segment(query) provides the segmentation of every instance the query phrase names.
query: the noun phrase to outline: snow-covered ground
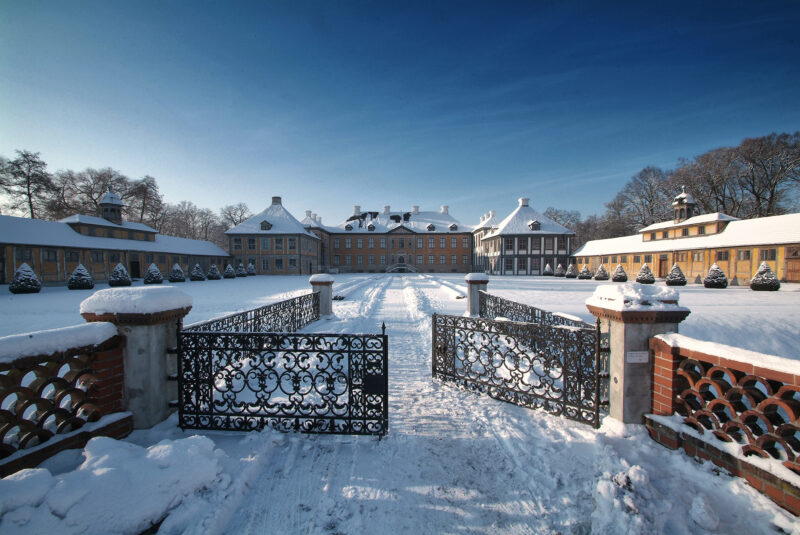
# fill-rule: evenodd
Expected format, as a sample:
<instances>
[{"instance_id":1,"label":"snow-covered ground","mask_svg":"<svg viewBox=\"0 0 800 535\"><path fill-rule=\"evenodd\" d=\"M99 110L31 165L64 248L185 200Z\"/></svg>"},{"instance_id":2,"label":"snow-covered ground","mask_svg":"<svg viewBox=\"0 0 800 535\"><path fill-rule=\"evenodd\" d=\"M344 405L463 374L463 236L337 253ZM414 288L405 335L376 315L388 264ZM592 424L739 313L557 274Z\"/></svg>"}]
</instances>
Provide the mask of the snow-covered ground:
<instances>
[{"instance_id":1,"label":"snow-covered ground","mask_svg":"<svg viewBox=\"0 0 800 535\"><path fill-rule=\"evenodd\" d=\"M245 434L179 430L174 416L151 430L137 431L124 443L103 439L88 446L85 462L80 451L67 451L44 463L42 471L0 482L0 532L136 533L167 515L158 533L677 533L800 533L798 520L749 487L746 482L717 473L712 465L697 463L650 440L641 426L625 426L607 418L599 430L537 411L531 411L435 382L430 377L430 313L462 314L466 307L463 275L410 275L337 275L333 293L347 297L334 303L334 318L309 325L311 332L377 332L385 320L389 337L389 433L380 440L373 437L285 435L273 431ZM681 303L693 311L681 328L682 334L798 359L792 340L800 336L800 286L787 284L777 293L755 293L745 289L707 290L693 285L681 290ZM195 299L189 323L307 292L306 277L255 277L244 279L178 285ZM9 296L0 286L0 335L79 323L78 303L90 293L47 287L37 296ZM556 279L491 278L490 292L546 309L592 319L583 303L599 282Z\"/></svg>"}]
</instances>

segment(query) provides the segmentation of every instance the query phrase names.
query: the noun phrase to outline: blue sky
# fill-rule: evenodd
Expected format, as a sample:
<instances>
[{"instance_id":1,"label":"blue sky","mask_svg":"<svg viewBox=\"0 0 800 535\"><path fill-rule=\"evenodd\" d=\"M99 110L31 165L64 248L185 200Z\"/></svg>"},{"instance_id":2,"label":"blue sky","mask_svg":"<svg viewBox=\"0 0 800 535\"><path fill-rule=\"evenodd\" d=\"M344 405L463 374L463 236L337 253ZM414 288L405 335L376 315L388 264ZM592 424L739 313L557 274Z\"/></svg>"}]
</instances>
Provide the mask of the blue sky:
<instances>
[{"instance_id":1,"label":"blue sky","mask_svg":"<svg viewBox=\"0 0 800 535\"><path fill-rule=\"evenodd\" d=\"M525 195L539 211L551 206L598 214L629 178L646 165L673 167L678 159L768 133L800 130L800 2L649 3L493 2L70 2L0 1L0 154L10 157L15 149L40 151L52 170L111 166L133 178L155 175L167 202L186 200L211 209L242 201L258 212L277 194L298 218L309 208L332 224L349 216L353 203L375 211L388 203L395 209L450 207L451 214L470 225L491 208L504 215Z\"/></svg>"}]
</instances>

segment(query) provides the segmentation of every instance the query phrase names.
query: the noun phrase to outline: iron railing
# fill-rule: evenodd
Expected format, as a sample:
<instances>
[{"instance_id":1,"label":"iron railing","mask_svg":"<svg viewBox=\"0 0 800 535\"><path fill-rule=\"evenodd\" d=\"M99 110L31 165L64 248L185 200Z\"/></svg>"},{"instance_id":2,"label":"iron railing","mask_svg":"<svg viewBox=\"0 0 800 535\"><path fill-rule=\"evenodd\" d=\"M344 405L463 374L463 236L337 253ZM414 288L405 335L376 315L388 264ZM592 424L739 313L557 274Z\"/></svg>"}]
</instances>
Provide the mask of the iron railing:
<instances>
[{"instance_id":1,"label":"iron railing","mask_svg":"<svg viewBox=\"0 0 800 535\"><path fill-rule=\"evenodd\" d=\"M489 294L483 291L479 292L479 314L481 318L492 319L503 317L513 321L539 324L544 325L560 325L584 328L592 328L592 325L581 321L568 318L551 312Z\"/></svg>"},{"instance_id":2,"label":"iron railing","mask_svg":"<svg viewBox=\"0 0 800 535\"><path fill-rule=\"evenodd\" d=\"M310 293L304 295L243 312L189 325L182 331L227 332L295 332L313 322L319 319L319 293Z\"/></svg>"},{"instance_id":3,"label":"iron railing","mask_svg":"<svg viewBox=\"0 0 800 535\"><path fill-rule=\"evenodd\" d=\"M440 315L432 315L432 376L441 380L452 382L467 389L479 391L497 399L530 408L539 408L551 413L599 427L601 407L607 397L607 386L603 380L608 361L607 348L602 347L599 325L586 327L542 324Z\"/></svg>"},{"instance_id":4,"label":"iron railing","mask_svg":"<svg viewBox=\"0 0 800 535\"><path fill-rule=\"evenodd\" d=\"M179 388L179 422L182 429L257 430L268 426L281 430L311 433L382 435L388 430L388 339L384 328L382 334L295 334L283 333L183 331L179 333L178 364Z\"/></svg>"}]
</instances>

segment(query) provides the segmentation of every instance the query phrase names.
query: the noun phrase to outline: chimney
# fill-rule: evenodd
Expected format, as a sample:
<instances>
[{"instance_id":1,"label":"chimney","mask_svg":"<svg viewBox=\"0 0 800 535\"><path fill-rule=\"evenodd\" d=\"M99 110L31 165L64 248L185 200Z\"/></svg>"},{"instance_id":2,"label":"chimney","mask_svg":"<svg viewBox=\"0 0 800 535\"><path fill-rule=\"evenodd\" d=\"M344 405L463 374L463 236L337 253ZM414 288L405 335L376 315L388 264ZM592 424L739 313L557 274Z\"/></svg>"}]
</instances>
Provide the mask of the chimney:
<instances>
[{"instance_id":1,"label":"chimney","mask_svg":"<svg viewBox=\"0 0 800 535\"><path fill-rule=\"evenodd\" d=\"M446 215L449 214L449 209L448 205L441 205L441 213Z\"/></svg>"},{"instance_id":2,"label":"chimney","mask_svg":"<svg viewBox=\"0 0 800 535\"><path fill-rule=\"evenodd\" d=\"M360 205L354 205L353 210L354 210L353 215L360 215L361 211L361 209Z\"/></svg>"},{"instance_id":3,"label":"chimney","mask_svg":"<svg viewBox=\"0 0 800 535\"><path fill-rule=\"evenodd\" d=\"M314 213L312 213L311 216L312 220L317 221L318 219L318 214Z\"/></svg>"},{"instance_id":4,"label":"chimney","mask_svg":"<svg viewBox=\"0 0 800 535\"><path fill-rule=\"evenodd\" d=\"M413 207L412 205L412 214L414 215L418 215L419 213L419 207L418 205L414 205Z\"/></svg>"},{"instance_id":5,"label":"chimney","mask_svg":"<svg viewBox=\"0 0 800 535\"><path fill-rule=\"evenodd\" d=\"M306 210L305 213L306 218L311 218L311 214L312 214L311 210Z\"/></svg>"},{"instance_id":6,"label":"chimney","mask_svg":"<svg viewBox=\"0 0 800 535\"><path fill-rule=\"evenodd\" d=\"M390 205L384 205L383 210L383 214L384 214L388 215L390 212Z\"/></svg>"},{"instance_id":7,"label":"chimney","mask_svg":"<svg viewBox=\"0 0 800 535\"><path fill-rule=\"evenodd\" d=\"M494 210L490 210L489 213L489 218L491 218L495 216L495 212Z\"/></svg>"},{"instance_id":8,"label":"chimney","mask_svg":"<svg viewBox=\"0 0 800 535\"><path fill-rule=\"evenodd\" d=\"M282 204L282 200L280 196L273 196L272 199L272 205L280 205Z\"/></svg>"},{"instance_id":9,"label":"chimney","mask_svg":"<svg viewBox=\"0 0 800 535\"><path fill-rule=\"evenodd\" d=\"M525 207L529 206L529 198L520 198L518 199L519 203L520 208L521 207Z\"/></svg>"},{"instance_id":10,"label":"chimney","mask_svg":"<svg viewBox=\"0 0 800 535\"><path fill-rule=\"evenodd\" d=\"M320 225L322 225L322 220L321 216L316 216L318 215L314 214L314 218L316 222Z\"/></svg>"}]
</instances>

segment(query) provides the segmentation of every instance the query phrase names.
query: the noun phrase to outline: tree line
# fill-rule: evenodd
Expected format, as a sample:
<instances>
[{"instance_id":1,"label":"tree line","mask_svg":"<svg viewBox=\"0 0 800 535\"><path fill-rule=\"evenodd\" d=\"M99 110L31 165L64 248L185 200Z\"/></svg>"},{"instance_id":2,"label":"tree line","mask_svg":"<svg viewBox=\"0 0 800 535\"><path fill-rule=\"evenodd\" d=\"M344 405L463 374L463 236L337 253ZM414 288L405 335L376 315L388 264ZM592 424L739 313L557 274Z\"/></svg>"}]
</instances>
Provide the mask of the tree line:
<instances>
[{"instance_id":1,"label":"tree line","mask_svg":"<svg viewBox=\"0 0 800 535\"><path fill-rule=\"evenodd\" d=\"M793 134L784 133L744 139L738 146L717 148L690 159L680 159L675 169L669 170L648 166L636 173L612 199L605 204L605 213L582 218L580 212L549 207L544 214L575 232L578 246L590 240L617 237L636 233L640 229L654 223L673 219L672 202L683 186L694 198L700 213L721 212L742 219L746 219L791 213L800 210L800 131Z\"/></svg>"},{"instance_id":2,"label":"tree line","mask_svg":"<svg viewBox=\"0 0 800 535\"><path fill-rule=\"evenodd\" d=\"M228 248L224 232L252 215L245 203L226 205L217 212L207 208L200 208L186 200L175 204L165 202L154 177L147 175L139 179L132 179L111 168L96 169L88 168L83 171L64 170L53 173L48 172L47 165L38 152L16 150L16 158L10 159L0 156L0 191L3 195L3 211L38 219L57 220L74 214L97 215L99 211L99 202L110 187L124 202L123 217L126 221L143 223L166 235L211 241L223 248Z\"/></svg>"}]
</instances>

